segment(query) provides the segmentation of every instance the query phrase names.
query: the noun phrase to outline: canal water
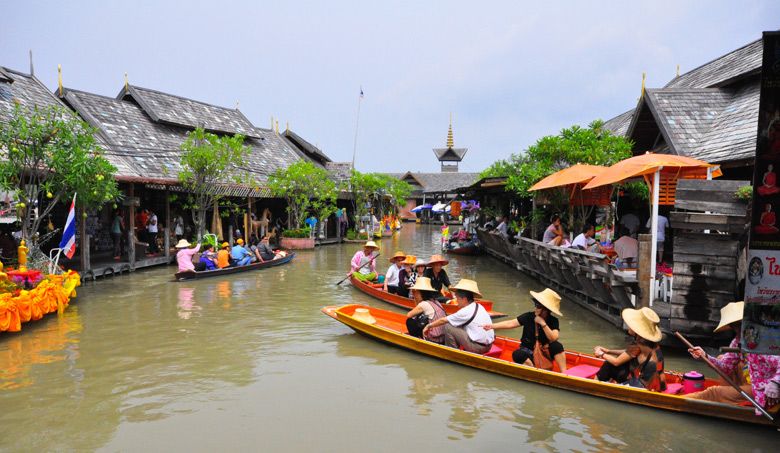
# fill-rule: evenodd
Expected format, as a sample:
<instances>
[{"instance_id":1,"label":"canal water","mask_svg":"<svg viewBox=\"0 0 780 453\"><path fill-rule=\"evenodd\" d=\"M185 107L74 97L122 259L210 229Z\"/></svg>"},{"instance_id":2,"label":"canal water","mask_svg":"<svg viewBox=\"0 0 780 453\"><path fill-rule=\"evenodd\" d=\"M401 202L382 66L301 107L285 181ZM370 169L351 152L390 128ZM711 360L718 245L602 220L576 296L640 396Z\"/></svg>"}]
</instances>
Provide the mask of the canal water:
<instances>
[{"instance_id":1,"label":"canal water","mask_svg":"<svg viewBox=\"0 0 780 453\"><path fill-rule=\"evenodd\" d=\"M523 451L777 451L778 436L772 430L624 404L498 376L394 348L363 337L319 312L323 305L354 303L390 308L344 284L337 286L359 244L347 244L300 252L291 265L217 279L173 283L173 267L153 269L85 285L65 314L25 325L23 333L0 335L0 450L7 451L249 451L441 451L510 450ZM463 277L476 279L485 297L494 301L497 310L516 315L531 309L528 291L543 289L538 282L487 256L453 257L447 269L453 282ZM623 345L624 334L589 312L563 300L562 343L571 349L590 350L596 343L608 347ZM427 258L438 249L438 228L407 224L399 235L382 241L382 269L396 249ZM668 369L701 369L681 355L669 354Z\"/></svg>"}]
</instances>

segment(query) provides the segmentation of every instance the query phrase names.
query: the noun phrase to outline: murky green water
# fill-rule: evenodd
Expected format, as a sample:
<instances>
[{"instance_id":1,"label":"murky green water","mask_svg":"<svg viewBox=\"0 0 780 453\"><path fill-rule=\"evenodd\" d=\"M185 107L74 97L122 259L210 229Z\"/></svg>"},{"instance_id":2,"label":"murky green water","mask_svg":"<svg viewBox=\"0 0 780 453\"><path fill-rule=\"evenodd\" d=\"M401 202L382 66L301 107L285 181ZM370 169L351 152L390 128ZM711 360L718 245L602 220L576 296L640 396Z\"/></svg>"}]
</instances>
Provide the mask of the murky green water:
<instances>
[{"instance_id":1,"label":"murky green water","mask_svg":"<svg viewBox=\"0 0 780 453\"><path fill-rule=\"evenodd\" d=\"M78 299L59 320L55 315L25 326L21 334L0 335L0 449L9 451L94 450L121 451L394 451L445 450L593 451L614 450L655 451L777 451L778 435L771 430L623 404L515 380L421 356L363 338L318 311L324 305L355 302L385 306L344 284L336 287L358 245L349 244L300 253L292 265L214 280L173 283L174 267L143 271L80 288ZM466 276L476 279L485 297L495 301L497 310L515 314L530 310L528 289L541 289L537 282L486 256L453 258L447 269L454 281ZM588 351L595 344L620 346L624 335L588 312L564 301L561 338L566 347ZM383 240L383 257L398 249L426 257L437 249L435 227L407 225L398 237ZM668 368L685 369L699 368L682 356L670 356Z\"/></svg>"}]
</instances>

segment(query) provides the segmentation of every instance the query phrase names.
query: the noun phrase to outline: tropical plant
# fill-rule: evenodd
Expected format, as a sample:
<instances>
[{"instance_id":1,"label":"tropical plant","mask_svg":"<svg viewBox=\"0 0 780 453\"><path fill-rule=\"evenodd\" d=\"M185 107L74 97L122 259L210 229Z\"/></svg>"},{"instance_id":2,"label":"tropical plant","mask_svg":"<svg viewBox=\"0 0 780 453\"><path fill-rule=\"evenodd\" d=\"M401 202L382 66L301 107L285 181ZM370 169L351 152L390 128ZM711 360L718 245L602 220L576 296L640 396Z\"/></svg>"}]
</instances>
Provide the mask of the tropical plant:
<instances>
[{"instance_id":1,"label":"tropical plant","mask_svg":"<svg viewBox=\"0 0 780 453\"><path fill-rule=\"evenodd\" d=\"M309 211L314 211L319 218L327 217L330 213L335 212L335 205L338 192L338 187L325 169L315 166L312 162L305 160L300 160L286 168L275 171L269 178L269 186L273 195L287 200L288 223L291 229L300 229ZM284 236L289 237L286 229Z\"/></svg>"},{"instance_id":2,"label":"tropical plant","mask_svg":"<svg viewBox=\"0 0 780 453\"><path fill-rule=\"evenodd\" d=\"M178 174L178 179L182 186L190 192L188 207L191 209L193 221L197 229L197 237L202 237L205 231L207 214L224 196L219 193L219 186L229 183L244 184L251 184L252 182L248 172L239 170L245 166L246 159L250 152L249 148L243 145L244 137L239 134L232 136L220 136L206 132L201 127L189 132L181 148L183 152L181 158L181 170Z\"/></svg>"},{"instance_id":3,"label":"tropical plant","mask_svg":"<svg viewBox=\"0 0 780 453\"><path fill-rule=\"evenodd\" d=\"M283 236L287 238L311 238L311 228L307 227L303 228L289 229L283 231Z\"/></svg>"},{"instance_id":4,"label":"tropical plant","mask_svg":"<svg viewBox=\"0 0 780 453\"><path fill-rule=\"evenodd\" d=\"M94 130L68 110L58 106L26 108L17 103L9 120L0 124L0 147L5 153L5 158L0 161L0 188L14 193L22 237L27 241L31 256L39 250L40 245L37 234L42 223L59 203L77 194L77 205L84 207L97 208L120 197L118 186L113 176L117 169L104 157L95 140Z\"/></svg>"}]
</instances>

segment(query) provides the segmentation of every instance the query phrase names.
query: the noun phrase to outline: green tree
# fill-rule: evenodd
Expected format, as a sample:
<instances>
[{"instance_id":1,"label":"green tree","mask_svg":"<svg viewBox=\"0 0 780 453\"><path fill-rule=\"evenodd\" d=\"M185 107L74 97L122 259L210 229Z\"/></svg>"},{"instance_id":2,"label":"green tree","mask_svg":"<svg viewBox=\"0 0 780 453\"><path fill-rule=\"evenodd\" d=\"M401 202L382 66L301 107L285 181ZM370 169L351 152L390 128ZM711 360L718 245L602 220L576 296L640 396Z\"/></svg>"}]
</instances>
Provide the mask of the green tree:
<instances>
[{"instance_id":1,"label":"green tree","mask_svg":"<svg viewBox=\"0 0 780 453\"><path fill-rule=\"evenodd\" d=\"M386 185L385 181L376 174L372 173L362 173L353 169L349 181L349 189L352 194L355 214L358 221L362 217L368 215L370 211L369 205L375 206L377 194Z\"/></svg>"},{"instance_id":2,"label":"green tree","mask_svg":"<svg viewBox=\"0 0 780 453\"><path fill-rule=\"evenodd\" d=\"M338 193L338 188L326 170L316 166L308 160L300 160L284 169L278 169L269 178L269 186L273 195L285 199L287 203L288 223L291 229L300 229L309 211L313 211L319 218L325 218L335 211L335 204Z\"/></svg>"},{"instance_id":3,"label":"green tree","mask_svg":"<svg viewBox=\"0 0 780 453\"><path fill-rule=\"evenodd\" d=\"M117 184L113 176L117 169L105 157L95 141L94 130L70 111L58 106L26 108L17 104L9 120L0 124L0 149L5 151L6 156L0 163L0 188L15 193L22 237L27 240L31 255L40 249L37 233L43 221L60 202L69 199L76 193L78 205L99 208L104 204L118 199L120 195Z\"/></svg>"},{"instance_id":4,"label":"green tree","mask_svg":"<svg viewBox=\"0 0 780 453\"><path fill-rule=\"evenodd\" d=\"M205 231L207 214L224 196L219 193L219 187L227 183L244 184L251 184L252 182L248 172L240 170L246 165L246 159L250 152L249 148L243 145L244 136L237 134L233 136L220 136L206 132L201 127L189 132L181 148L183 152L181 158L181 170L178 174L178 179L184 188L190 192L192 216L198 232L198 238L202 237Z\"/></svg>"},{"instance_id":5,"label":"green tree","mask_svg":"<svg viewBox=\"0 0 780 453\"><path fill-rule=\"evenodd\" d=\"M412 194L412 186L406 182L388 175L381 175L381 179L384 184L384 192L389 198L390 206L393 214L397 214L400 209L406 204L407 198Z\"/></svg>"}]
</instances>

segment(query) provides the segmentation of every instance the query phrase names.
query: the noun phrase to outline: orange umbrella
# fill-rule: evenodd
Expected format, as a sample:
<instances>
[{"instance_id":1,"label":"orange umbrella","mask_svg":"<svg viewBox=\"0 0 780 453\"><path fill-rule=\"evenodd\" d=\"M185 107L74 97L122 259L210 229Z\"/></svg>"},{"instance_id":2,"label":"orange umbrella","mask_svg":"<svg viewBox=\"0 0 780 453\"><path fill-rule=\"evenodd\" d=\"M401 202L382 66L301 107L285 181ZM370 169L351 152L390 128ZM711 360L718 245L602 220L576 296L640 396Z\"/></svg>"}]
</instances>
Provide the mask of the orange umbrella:
<instances>
[{"instance_id":1,"label":"orange umbrella","mask_svg":"<svg viewBox=\"0 0 780 453\"><path fill-rule=\"evenodd\" d=\"M561 170L546 177L538 182L527 190L534 191L566 186L574 184L583 184L587 183L597 176L607 170L607 167L594 165L581 164L577 164L568 168Z\"/></svg>"},{"instance_id":2,"label":"orange umbrella","mask_svg":"<svg viewBox=\"0 0 780 453\"><path fill-rule=\"evenodd\" d=\"M656 173L660 169L661 174L671 174L683 179L706 179L708 170L712 167L712 177L722 176L719 166L695 159L678 155L647 153L626 159L610 167L587 183L583 189L586 190L605 185L618 183L635 178Z\"/></svg>"}]
</instances>

